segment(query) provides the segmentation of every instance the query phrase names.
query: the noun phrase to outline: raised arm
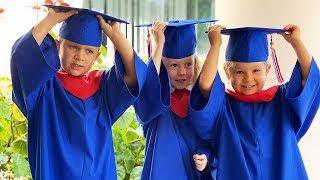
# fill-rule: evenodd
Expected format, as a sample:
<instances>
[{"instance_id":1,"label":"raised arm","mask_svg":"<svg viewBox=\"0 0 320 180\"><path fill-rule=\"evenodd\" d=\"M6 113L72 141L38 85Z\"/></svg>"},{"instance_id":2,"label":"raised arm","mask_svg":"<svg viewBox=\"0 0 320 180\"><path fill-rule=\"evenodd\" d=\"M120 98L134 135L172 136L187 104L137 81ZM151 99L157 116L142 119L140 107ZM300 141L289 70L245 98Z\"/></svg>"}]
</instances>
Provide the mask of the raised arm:
<instances>
[{"instance_id":1,"label":"raised arm","mask_svg":"<svg viewBox=\"0 0 320 180\"><path fill-rule=\"evenodd\" d=\"M36 41L38 45L40 45L50 30L57 24L65 20L71 16L77 13L77 11L59 12L54 11L53 9L49 9L49 11L46 17L35 26L32 31L32 34Z\"/></svg>"},{"instance_id":2,"label":"raised arm","mask_svg":"<svg viewBox=\"0 0 320 180\"><path fill-rule=\"evenodd\" d=\"M130 89L135 89L137 85L137 81L135 63L135 58L134 51L132 47L121 31L120 26L118 22L109 22L107 23L101 16L97 16L101 27L103 31L110 39L119 53L122 58L122 62L124 66L125 69L124 80L127 85Z\"/></svg>"},{"instance_id":3,"label":"raised arm","mask_svg":"<svg viewBox=\"0 0 320 180\"><path fill-rule=\"evenodd\" d=\"M153 40L154 40L153 47L154 50L152 55L152 59L156 68L158 75L160 71L161 62L162 58L162 54L165 41L165 39L164 32L168 23L156 21L152 25L152 29L151 29Z\"/></svg>"},{"instance_id":4,"label":"raised arm","mask_svg":"<svg viewBox=\"0 0 320 180\"><path fill-rule=\"evenodd\" d=\"M211 45L205 61L200 74L199 81L199 85L201 92L206 99L210 98L209 97L212 86L217 73L218 62L220 47L222 43L221 32L223 28L223 26L219 25L216 25L209 27L208 33L208 37Z\"/></svg>"},{"instance_id":5,"label":"raised arm","mask_svg":"<svg viewBox=\"0 0 320 180\"><path fill-rule=\"evenodd\" d=\"M305 46L300 37L300 29L297 25L289 24L284 27L284 29L288 31L287 33L282 33L283 36L286 40L288 42L292 45L293 48L296 53L301 69L302 79L302 84L305 85L310 69L312 60L312 56L309 53Z\"/></svg>"}]
</instances>

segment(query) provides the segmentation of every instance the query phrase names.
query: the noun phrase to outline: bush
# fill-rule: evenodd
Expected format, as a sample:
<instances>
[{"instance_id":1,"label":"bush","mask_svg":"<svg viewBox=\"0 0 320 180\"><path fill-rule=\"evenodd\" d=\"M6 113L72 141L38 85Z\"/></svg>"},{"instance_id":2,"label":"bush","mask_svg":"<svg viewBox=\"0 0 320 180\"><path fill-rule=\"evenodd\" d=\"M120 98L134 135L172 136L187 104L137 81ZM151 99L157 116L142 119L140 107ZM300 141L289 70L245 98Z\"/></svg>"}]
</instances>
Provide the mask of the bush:
<instances>
[{"instance_id":1,"label":"bush","mask_svg":"<svg viewBox=\"0 0 320 180\"><path fill-rule=\"evenodd\" d=\"M137 123L135 114L133 110L129 108L129 110L125 112L123 116L113 125L113 138L116 157L117 163L117 169L118 179L131 180L140 179L140 176L143 164L144 156L145 142L142 131L141 127Z\"/></svg>"},{"instance_id":2,"label":"bush","mask_svg":"<svg viewBox=\"0 0 320 180\"><path fill-rule=\"evenodd\" d=\"M31 177L27 156L27 121L15 104L12 102L11 97L12 88L10 79L6 77L1 77L0 80L0 144L0 178L7 179L14 179L14 177L21 177L24 179L31 179Z\"/></svg>"}]
</instances>

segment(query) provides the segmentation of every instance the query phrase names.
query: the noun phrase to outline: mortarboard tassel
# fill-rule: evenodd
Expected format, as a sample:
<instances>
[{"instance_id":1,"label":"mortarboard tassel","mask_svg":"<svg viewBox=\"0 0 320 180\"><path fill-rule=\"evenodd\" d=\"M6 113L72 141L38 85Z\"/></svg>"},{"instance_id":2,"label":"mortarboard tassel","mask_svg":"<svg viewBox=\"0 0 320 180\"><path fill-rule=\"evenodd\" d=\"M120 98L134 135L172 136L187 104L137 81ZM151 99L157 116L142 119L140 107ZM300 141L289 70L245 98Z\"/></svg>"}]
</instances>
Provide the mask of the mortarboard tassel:
<instances>
[{"instance_id":1,"label":"mortarboard tassel","mask_svg":"<svg viewBox=\"0 0 320 180\"><path fill-rule=\"evenodd\" d=\"M277 79L280 84L284 82L283 76L282 76L279 65L277 57L276 52L273 45L274 45L273 39L271 34L271 36L270 46L272 57L272 59L276 75Z\"/></svg>"}]
</instances>

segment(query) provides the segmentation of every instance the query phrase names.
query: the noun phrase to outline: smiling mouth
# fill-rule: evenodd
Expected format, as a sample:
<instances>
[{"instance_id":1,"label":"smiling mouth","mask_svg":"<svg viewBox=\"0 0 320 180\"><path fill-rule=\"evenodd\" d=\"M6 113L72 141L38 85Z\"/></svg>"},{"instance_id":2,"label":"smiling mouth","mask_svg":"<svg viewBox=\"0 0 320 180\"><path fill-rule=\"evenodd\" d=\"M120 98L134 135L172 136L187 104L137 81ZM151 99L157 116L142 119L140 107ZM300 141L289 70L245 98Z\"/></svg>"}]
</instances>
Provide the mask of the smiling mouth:
<instances>
[{"instance_id":1,"label":"smiling mouth","mask_svg":"<svg viewBox=\"0 0 320 180\"><path fill-rule=\"evenodd\" d=\"M242 87L246 89L249 89L255 87L257 85L243 85Z\"/></svg>"}]
</instances>

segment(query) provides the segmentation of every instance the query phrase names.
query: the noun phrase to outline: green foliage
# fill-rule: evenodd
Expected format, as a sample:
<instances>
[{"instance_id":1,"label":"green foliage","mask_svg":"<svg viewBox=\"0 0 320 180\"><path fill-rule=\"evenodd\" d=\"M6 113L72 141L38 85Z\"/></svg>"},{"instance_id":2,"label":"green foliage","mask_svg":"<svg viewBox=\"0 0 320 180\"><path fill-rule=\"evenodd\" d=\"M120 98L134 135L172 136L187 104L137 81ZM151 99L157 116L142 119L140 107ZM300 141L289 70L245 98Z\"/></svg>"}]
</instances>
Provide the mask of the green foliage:
<instances>
[{"instance_id":1,"label":"green foliage","mask_svg":"<svg viewBox=\"0 0 320 180\"><path fill-rule=\"evenodd\" d=\"M31 177L27 156L27 121L15 104L11 101L11 94L12 88L10 79L6 77L1 77L0 80L0 170L3 172L9 172L9 179L16 177L21 177L24 179L31 179ZM13 176L11 172L13 172Z\"/></svg>"},{"instance_id":2,"label":"green foliage","mask_svg":"<svg viewBox=\"0 0 320 180\"><path fill-rule=\"evenodd\" d=\"M118 179L131 180L140 179L140 176L143 164L144 156L145 141L143 137L142 129L137 123L134 111L132 109L128 109L124 114L113 126L113 135L114 145L117 163L117 169Z\"/></svg>"},{"instance_id":3,"label":"green foliage","mask_svg":"<svg viewBox=\"0 0 320 180\"><path fill-rule=\"evenodd\" d=\"M30 173L29 165L27 160L21 155L17 154L13 154L12 157L12 170L15 175L15 176L19 177L24 176Z\"/></svg>"},{"instance_id":4,"label":"green foliage","mask_svg":"<svg viewBox=\"0 0 320 180\"><path fill-rule=\"evenodd\" d=\"M105 46L101 45L100 48L100 53L101 53L97 60L93 66L92 69L100 69L98 70L104 69L108 69L108 66L106 65L107 57L107 48Z\"/></svg>"},{"instance_id":5,"label":"green foliage","mask_svg":"<svg viewBox=\"0 0 320 180\"><path fill-rule=\"evenodd\" d=\"M49 33L54 39L59 39L58 35L56 34L55 33L55 32L51 30Z\"/></svg>"}]
</instances>

